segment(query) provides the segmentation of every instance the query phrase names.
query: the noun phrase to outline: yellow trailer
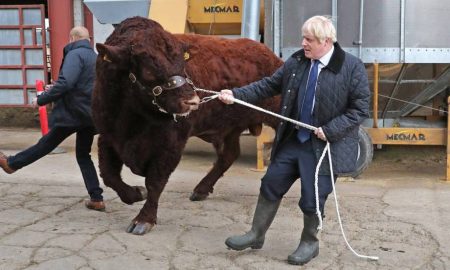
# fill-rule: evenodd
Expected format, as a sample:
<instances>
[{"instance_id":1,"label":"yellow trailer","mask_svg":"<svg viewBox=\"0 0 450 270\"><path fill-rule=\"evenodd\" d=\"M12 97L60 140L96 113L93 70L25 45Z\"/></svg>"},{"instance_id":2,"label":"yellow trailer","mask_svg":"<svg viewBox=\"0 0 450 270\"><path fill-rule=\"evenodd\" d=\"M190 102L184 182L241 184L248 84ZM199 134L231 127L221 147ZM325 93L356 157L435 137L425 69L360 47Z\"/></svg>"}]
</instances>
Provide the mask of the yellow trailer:
<instances>
[{"instance_id":1,"label":"yellow trailer","mask_svg":"<svg viewBox=\"0 0 450 270\"><path fill-rule=\"evenodd\" d=\"M210 35L239 35L241 31L241 27L243 7L243 0L152 0L149 12L149 18L159 22L166 30L172 33L192 33ZM260 0L260 33L263 33L264 17L264 1Z\"/></svg>"}]
</instances>

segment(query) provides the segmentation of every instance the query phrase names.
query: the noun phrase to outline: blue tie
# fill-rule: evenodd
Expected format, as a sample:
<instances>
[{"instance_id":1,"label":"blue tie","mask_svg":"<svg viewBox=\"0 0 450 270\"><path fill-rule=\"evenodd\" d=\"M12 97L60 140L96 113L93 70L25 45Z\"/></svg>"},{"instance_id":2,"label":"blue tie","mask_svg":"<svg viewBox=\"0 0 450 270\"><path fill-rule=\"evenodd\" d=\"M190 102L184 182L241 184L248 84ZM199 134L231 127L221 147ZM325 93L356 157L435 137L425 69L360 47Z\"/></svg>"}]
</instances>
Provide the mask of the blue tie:
<instances>
[{"instance_id":1,"label":"blue tie","mask_svg":"<svg viewBox=\"0 0 450 270\"><path fill-rule=\"evenodd\" d=\"M300 108L301 108L299 121L306 124L312 124L312 111L315 93L315 89L318 75L318 64L321 62L317 60L313 60L312 68L311 68L308 79L305 96L304 95L303 104L299 103ZM297 136L300 142L305 142L309 139L311 135L311 130L304 128L300 128L297 134Z\"/></svg>"}]
</instances>

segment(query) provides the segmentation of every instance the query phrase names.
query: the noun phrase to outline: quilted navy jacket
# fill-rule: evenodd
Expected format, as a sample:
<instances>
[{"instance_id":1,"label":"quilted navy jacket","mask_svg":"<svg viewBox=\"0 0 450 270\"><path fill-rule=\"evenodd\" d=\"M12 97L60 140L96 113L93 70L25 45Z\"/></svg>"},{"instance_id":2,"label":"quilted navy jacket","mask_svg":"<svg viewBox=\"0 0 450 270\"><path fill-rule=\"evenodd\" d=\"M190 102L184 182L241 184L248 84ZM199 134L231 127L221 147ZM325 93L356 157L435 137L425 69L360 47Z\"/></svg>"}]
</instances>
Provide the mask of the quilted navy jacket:
<instances>
[{"instance_id":1,"label":"quilted navy jacket","mask_svg":"<svg viewBox=\"0 0 450 270\"><path fill-rule=\"evenodd\" d=\"M95 78L95 65L97 56L90 44L88 40L84 39L67 44L64 49L64 57L61 66L58 78L53 87L41 94L38 98L37 103L42 106L51 102L56 102L50 116L50 122L52 126L80 127L85 126L93 126L91 114L91 99Z\"/></svg>"},{"instance_id":2,"label":"quilted navy jacket","mask_svg":"<svg viewBox=\"0 0 450 270\"><path fill-rule=\"evenodd\" d=\"M360 59L342 50L336 41L333 54L328 65L322 69L318 77L313 114L313 126L321 127L331 145L331 149L334 173L350 173L355 170L358 151L358 131L360 123L369 116L369 104L370 94L365 66ZM295 53L270 77L266 77L261 80L240 88L236 88L232 90L235 98L251 103L255 103L261 99L281 94L282 98L280 113L284 116L295 119L299 119L298 98L303 99L304 91L299 91L301 84L305 84L311 61L305 55L302 49ZM278 126L272 150L272 159L281 145L288 137L297 131L292 124L283 120ZM317 161L327 143L312 135L312 142ZM326 176L329 172L328 158L326 157L319 173Z\"/></svg>"}]
</instances>

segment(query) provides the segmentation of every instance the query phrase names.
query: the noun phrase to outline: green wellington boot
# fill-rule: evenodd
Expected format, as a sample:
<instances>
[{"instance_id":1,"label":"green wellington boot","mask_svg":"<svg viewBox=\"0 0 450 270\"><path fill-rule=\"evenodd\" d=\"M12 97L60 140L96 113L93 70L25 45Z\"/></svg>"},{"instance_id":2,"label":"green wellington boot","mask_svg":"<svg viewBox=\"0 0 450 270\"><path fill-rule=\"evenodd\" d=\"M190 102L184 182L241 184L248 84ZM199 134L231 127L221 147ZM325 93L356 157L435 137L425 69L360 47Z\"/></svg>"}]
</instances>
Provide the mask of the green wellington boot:
<instances>
[{"instance_id":1,"label":"green wellington boot","mask_svg":"<svg viewBox=\"0 0 450 270\"><path fill-rule=\"evenodd\" d=\"M251 230L243 235L235 236L230 237L226 239L225 244L230 248L234 250L243 250L247 248L258 249L262 248L265 238L265 234L272 222L279 207L281 200L275 201L270 201L266 199L260 194L258 200L255 212L253 219L252 226Z\"/></svg>"},{"instance_id":2,"label":"green wellington boot","mask_svg":"<svg viewBox=\"0 0 450 270\"><path fill-rule=\"evenodd\" d=\"M317 237L318 231L319 220L316 214L310 216L304 215L304 226L301 237L300 243L298 247L295 252L288 256L288 263L295 265L302 265L307 263L314 258L319 254L319 241Z\"/></svg>"}]
</instances>

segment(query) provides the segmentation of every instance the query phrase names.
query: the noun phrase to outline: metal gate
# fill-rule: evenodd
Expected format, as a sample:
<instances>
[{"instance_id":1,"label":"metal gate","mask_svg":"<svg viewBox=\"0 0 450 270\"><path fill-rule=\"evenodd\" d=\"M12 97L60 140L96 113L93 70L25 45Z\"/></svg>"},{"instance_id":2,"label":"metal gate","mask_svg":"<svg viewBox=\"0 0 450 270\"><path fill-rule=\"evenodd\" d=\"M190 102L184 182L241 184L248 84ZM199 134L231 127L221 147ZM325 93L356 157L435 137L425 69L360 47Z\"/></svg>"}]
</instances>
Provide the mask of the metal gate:
<instances>
[{"instance_id":1,"label":"metal gate","mask_svg":"<svg viewBox=\"0 0 450 270\"><path fill-rule=\"evenodd\" d=\"M0 106L5 107L23 107L30 106L33 97L35 97L35 80L42 80L47 83L47 62L45 20L45 10L44 5L6 5L0 7Z\"/></svg>"}]
</instances>

